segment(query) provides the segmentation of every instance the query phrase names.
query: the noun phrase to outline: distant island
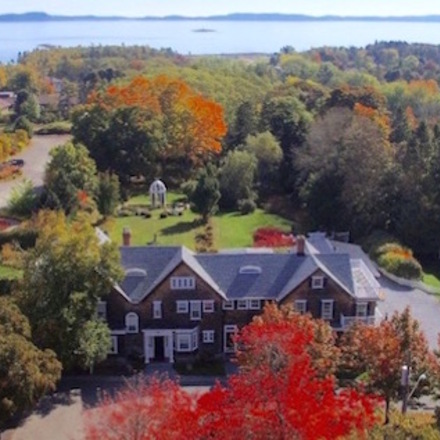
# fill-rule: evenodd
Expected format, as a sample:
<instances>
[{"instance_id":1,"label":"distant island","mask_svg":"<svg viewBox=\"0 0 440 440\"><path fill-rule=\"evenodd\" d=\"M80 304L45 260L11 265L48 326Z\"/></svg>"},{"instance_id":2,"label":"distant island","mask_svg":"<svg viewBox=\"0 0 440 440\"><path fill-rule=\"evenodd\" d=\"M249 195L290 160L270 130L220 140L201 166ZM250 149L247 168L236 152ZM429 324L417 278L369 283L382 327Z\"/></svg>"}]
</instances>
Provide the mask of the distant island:
<instances>
[{"instance_id":1,"label":"distant island","mask_svg":"<svg viewBox=\"0 0 440 440\"><path fill-rule=\"evenodd\" d=\"M193 32L200 33L209 33L216 32L216 30L212 29L204 28L200 28L198 29L193 29Z\"/></svg>"},{"instance_id":2,"label":"distant island","mask_svg":"<svg viewBox=\"0 0 440 440\"><path fill-rule=\"evenodd\" d=\"M236 13L225 15L219 15L203 17L198 16L194 17L174 15L159 17L150 16L131 18L133 17L113 16L96 16L92 15L78 16L68 16L52 15L42 12L30 12L21 14L0 14L0 22L33 22L56 21L102 21L129 20L162 21L290 21L294 22L305 21L348 21L391 22L440 22L440 15L408 16L389 16L385 17L375 16L338 16L334 15L316 16L312 16L300 14L258 13Z\"/></svg>"}]
</instances>

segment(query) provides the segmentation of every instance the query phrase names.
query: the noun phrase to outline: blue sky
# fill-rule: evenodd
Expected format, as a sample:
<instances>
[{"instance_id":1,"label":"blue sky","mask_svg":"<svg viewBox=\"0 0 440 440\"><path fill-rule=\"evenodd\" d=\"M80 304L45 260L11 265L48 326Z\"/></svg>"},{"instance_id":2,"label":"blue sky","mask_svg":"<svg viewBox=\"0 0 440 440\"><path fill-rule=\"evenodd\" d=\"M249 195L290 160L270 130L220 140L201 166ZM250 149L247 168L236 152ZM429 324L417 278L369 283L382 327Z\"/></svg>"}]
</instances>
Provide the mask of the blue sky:
<instances>
[{"instance_id":1,"label":"blue sky","mask_svg":"<svg viewBox=\"0 0 440 440\"><path fill-rule=\"evenodd\" d=\"M440 14L440 1L434 0L370 0L278 0L271 1L265 0L103 0L99 1L87 0L41 0L37 2L33 0L0 0L0 13L38 11L44 11L52 14L69 15L83 15L87 14L104 15L143 16L147 15L160 16L173 14L186 15L198 15L202 16L235 12L266 12L299 13L314 15L324 15L328 14L345 15L413 15Z\"/></svg>"}]
</instances>

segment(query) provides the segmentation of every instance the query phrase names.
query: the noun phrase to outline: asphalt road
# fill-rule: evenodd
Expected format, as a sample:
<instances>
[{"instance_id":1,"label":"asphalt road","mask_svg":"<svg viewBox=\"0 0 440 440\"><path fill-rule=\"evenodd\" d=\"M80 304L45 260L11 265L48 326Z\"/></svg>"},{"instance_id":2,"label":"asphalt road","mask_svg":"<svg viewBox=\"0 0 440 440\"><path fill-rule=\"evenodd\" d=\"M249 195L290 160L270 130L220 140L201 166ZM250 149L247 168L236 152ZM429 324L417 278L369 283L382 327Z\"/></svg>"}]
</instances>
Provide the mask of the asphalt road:
<instances>
[{"instance_id":1,"label":"asphalt road","mask_svg":"<svg viewBox=\"0 0 440 440\"><path fill-rule=\"evenodd\" d=\"M57 135L41 136L35 135L32 139L29 147L15 157L25 161L24 167L22 169L22 175L20 178L4 182L0 182L0 207L6 206L12 191L12 189L18 185L26 178L30 179L36 188L42 186L45 168L46 164L49 160L49 153L51 149L66 142L70 139L70 135Z\"/></svg>"},{"instance_id":2,"label":"asphalt road","mask_svg":"<svg viewBox=\"0 0 440 440\"><path fill-rule=\"evenodd\" d=\"M406 306L410 307L413 317L419 321L422 329L425 333L429 344L432 349L437 348L437 338L440 331L440 299L436 296L417 289L413 289L401 286L381 276L379 280L385 295L385 300L378 303L378 308L383 317L392 315L396 311L402 312Z\"/></svg>"}]
</instances>

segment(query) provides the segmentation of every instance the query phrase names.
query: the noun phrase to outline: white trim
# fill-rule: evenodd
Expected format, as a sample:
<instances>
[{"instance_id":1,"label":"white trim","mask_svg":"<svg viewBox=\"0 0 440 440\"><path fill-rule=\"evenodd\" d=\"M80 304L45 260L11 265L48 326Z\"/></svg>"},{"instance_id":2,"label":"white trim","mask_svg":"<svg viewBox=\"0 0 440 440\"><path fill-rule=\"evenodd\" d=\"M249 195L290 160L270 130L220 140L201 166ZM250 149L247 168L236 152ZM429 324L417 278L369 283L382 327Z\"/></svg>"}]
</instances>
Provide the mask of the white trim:
<instances>
[{"instance_id":1,"label":"white trim","mask_svg":"<svg viewBox=\"0 0 440 440\"><path fill-rule=\"evenodd\" d=\"M261 310L261 300L257 299L249 299L248 302L248 309L251 310ZM252 303L254 302L257 301L258 303L253 305Z\"/></svg>"},{"instance_id":2,"label":"white trim","mask_svg":"<svg viewBox=\"0 0 440 440\"><path fill-rule=\"evenodd\" d=\"M193 300L195 301L190 301L190 320L194 321L198 321L202 319L202 301L198 300Z\"/></svg>"},{"instance_id":3,"label":"white trim","mask_svg":"<svg viewBox=\"0 0 440 440\"><path fill-rule=\"evenodd\" d=\"M316 275L311 277L311 288L315 290L322 289L323 289L325 284L324 280L324 276L320 275Z\"/></svg>"},{"instance_id":4,"label":"white trim","mask_svg":"<svg viewBox=\"0 0 440 440\"><path fill-rule=\"evenodd\" d=\"M295 300L294 303L294 308L297 313L302 314L303 314L307 313L307 300L302 299L300 300Z\"/></svg>"},{"instance_id":5,"label":"white trim","mask_svg":"<svg viewBox=\"0 0 440 440\"><path fill-rule=\"evenodd\" d=\"M202 333L202 339L203 343L214 343L215 337L215 331L213 330L203 330Z\"/></svg>"},{"instance_id":6,"label":"white trim","mask_svg":"<svg viewBox=\"0 0 440 440\"><path fill-rule=\"evenodd\" d=\"M252 265L248 265L240 267L239 272L239 274L260 274L262 273L262 269L260 266Z\"/></svg>"},{"instance_id":7,"label":"white trim","mask_svg":"<svg viewBox=\"0 0 440 440\"><path fill-rule=\"evenodd\" d=\"M105 321L107 320L107 301L105 301L99 300L97 304L96 311L98 319L101 319Z\"/></svg>"},{"instance_id":8,"label":"white trim","mask_svg":"<svg viewBox=\"0 0 440 440\"><path fill-rule=\"evenodd\" d=\"M195 276L172 276L174 277L170 277L170 286L171 290L194 290L196 287L196 281Z\"/></svg>"},{"instance_id":9,"label":"white trim","mask_svg":"<svg viewBox=\"0 0 440 440\"><path fill-rule=\"evenodd\" d=\"M179 314L188 314L189 312L189 301L187 300L177 300L176 303L176 313ZM181 309L179 308L182 306L183 306Z\"/></svg>"},{"instance_id":10,"label":"white trim","mask_svg":"<svg viewBox=\"0 0 440 440\"><path fill-rule=\"evenodd\" d=\"M225 310L234 310L234 301L232 300L224 300L222 303L222 309Z\"/></svg>"},{"instance_id":11,"label":"white trim","mask_svg":"<svg viewBox=\"0 0 440 440\"><path fill-rule=\"evenodd\" d=\"M215 304L214 300L203 300L202 305L203 303L203 313L214 313L215 311Z\"/></svg>"},{"instance_id":12,"label":"white trim","mask_svg":"<svg viewBox=\"0 0 440 440\"><path fill-rule=\"evenodd\" d=\"M198 327L193 328L195 329L189 330L184 330L180 329L175 331L175 346L176 352L192 352L198 349ZM186 339L188 342L188 348L181 348L181 341Z\"/></svg>"},{"instance_id":13,"label":"white trim","mask_svg":"<svg viewBox=\"0 0 440 440\"><path fill-rule=\"evenodd\" d=\"M111 344L110 348L108 352L108 354L118 354L119 350L118 349L118 336L111 336Z\"/></svg>"},{"instance_id":14,"label":"white trim","mask_svg":"<svg viewBox=\"0 0 440 440\"><path fill-rule=\"evenodd\" d=\"M112 330L110 331L111 335L126 335L127 333L127 331L125 330Z\"/></svg>"},{"instance_id":15,"label":"white trim","mask_svg":"<svg viewBox=\"0 0 440 440\"><path fill-rule=\"evenodd\" d=\"M223 330L224 342L223 346L225 354L226 353L232 353L235 351L235 347L228 347L227 345L228 339L227 335L232 334L236 334L238 331L238 327L235 325L225 325Z\"/></svg>"},{"instance_id":16,"label":"white trim","mask_svg":"<svg viewBox=\"0 0 440 440\"><path fill-rule=\"evenodd\" d=\"M153 319L162 319L163 315L162 310L162 301L153 301L152 306L153 304Z\"/></svg>"},{"instance_id":17,"label":"white trim","mask_svg":"<svg viewBox=\"0 0 440 440\"><path fill-rule=\"evenodd\" d=\"M146 330L142 330L144 337L144 346L145 364L149 363L154 358L155 354L154 337L164 337L164 356L168 359L170 363L174 363L174 331L170 329L150 329Z\"/></svg>"},{"instance_id":18,"label":"white trim","mask_svg":"<svg viewBox=\"0 0 440 440\"><path fill-rule=\"evenodd\" d=\"M358 317L367 317L368 315L368 302L357 302L356 305L356 312L355 316Z\"/></svg>"},{"instance_id":19,"label":"white trim","mask_svg":"<svg viewBox=\"0 0 440 440\"><path fill-rule=\"evenodd\" d=\"M328 320L333 320L334 310L333 304L334 306L334 300L332 299L323 299L325 300L321 300L321 319ZM326 311L325 307L329 305L330 307L331 305L330 310Z\"/></svg>"},{"instance_id":20,"label":"white trim","mask_svg":"<svg viewBox=\"0 0 440 440\"><path fill-rule=\"evenodd\" d=\"M138 333L139 331L139 317L137 313L133 312L130 312L125 315L125 319L126 333L131 333L129 334Z\"/></svg>"},{"instance_id":21,"label":"white trim","mask_svg":"<svg viewBox=\"0 0 440 440\"><path fill-rule=\"evenodd\" d=\"M240 299L242 300L237 300L237 310L248 310L248 301L246 300Z\"/></svg>"}]
</instances>

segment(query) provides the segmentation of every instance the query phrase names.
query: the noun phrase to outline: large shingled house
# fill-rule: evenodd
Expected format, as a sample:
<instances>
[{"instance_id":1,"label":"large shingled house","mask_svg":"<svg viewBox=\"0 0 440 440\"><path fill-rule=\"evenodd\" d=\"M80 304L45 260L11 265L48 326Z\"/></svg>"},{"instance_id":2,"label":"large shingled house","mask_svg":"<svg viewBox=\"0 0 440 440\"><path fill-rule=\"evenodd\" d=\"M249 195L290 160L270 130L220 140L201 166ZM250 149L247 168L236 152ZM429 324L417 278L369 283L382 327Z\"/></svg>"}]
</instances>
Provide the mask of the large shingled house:
<instances>
[{"instance_id":1,"label":"large shingled house","mask_svg":"<svg viewBox=\"0 0 440 440\"><path fill-rule=\"evenodd\" d=\"M336 331L342 332L354 321L359 320L373 324L375 320L376 304L379 299L379 284L362 258L353 258L349 253L339 250L321 234L311 234L308 240L298 239L296 248L290 253L282 254L260 249L227 251L214 254L196 254L184 247L165 247L155 246L131 247L129 237L125 230L125 245L120 249L125 278L99 305L99 314L108 321L112 335L112 354L123 356L135 355L144 357L146 363L157 361L172 362L197 356L221 356L233 351L232 335L241 327L249 323L253 316L261 312L265 302L274 301L280 304L292 304L300 314L308 312L315 317L327 320Z\"/></svg>"}]
</instances>

